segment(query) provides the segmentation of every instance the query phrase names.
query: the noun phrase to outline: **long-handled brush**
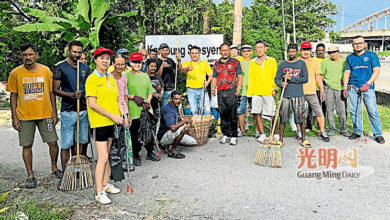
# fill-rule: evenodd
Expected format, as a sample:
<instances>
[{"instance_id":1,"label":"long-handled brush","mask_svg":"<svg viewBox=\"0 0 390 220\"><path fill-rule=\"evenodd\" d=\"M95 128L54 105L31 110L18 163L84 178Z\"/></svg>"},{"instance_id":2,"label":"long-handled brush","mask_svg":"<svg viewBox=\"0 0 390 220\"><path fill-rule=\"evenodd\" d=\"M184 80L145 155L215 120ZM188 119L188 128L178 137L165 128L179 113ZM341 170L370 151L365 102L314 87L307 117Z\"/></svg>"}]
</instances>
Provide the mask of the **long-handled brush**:
<instances>
[{"instance_id":1,"label":"long-handled brush","mask_svg":"<svg viewBox=\"0 0 390 220\"><path fill-rule=\"evenodd\" d=\"M131 184L130 177L130 164L134 163L133 162L133 158L132 157L133 153L132 150L131 135L128 127L126 128L125 129L125 136L126 140L125 141L127 149L126 152L126 162L128 182L127 187L127 192L131 191L131 194L134 194L134 191ZM127 121L127 118L126 119Z\"/></svg>"},{"instance_id":2,"label":"long-handled brush","mask_svg":"<svg viewBox=\"0 0 390 220\"><path fill-rule=\"evenodd\" d=\"M87 157L80 155L79 143L80 117L80 100L78 97L77 102L77 111L76 134L76 138L77 136L76 143L77 155L73 156L66 165L60 189L65 191L74 190L78 188L82 189L94 186L93 185L93 180L91 168L91 165ZM79 89L79 61L77 61L77 92ZM76 181L78 177L79 181Z\"/></svg>"},{"instance_id":3,"label":"long-handled brush","mask_svg":"<svg viewBox=\"0 0 390 220\"><path fill-rule=\"evenodd\" d=\"M283 143L274 139L274 135L279 115L279 113L285 89L285 85L282 89L282 90L276 113L276 116L273 124L271 136L268 138L266 138L264 142L263 142L258 150L254 160L254 163L261 166L278 167L278 168L282 167L281 147L283 146ZM288 80L286 79L283 81L285 82Z\"/></svg>"}]
</instances>

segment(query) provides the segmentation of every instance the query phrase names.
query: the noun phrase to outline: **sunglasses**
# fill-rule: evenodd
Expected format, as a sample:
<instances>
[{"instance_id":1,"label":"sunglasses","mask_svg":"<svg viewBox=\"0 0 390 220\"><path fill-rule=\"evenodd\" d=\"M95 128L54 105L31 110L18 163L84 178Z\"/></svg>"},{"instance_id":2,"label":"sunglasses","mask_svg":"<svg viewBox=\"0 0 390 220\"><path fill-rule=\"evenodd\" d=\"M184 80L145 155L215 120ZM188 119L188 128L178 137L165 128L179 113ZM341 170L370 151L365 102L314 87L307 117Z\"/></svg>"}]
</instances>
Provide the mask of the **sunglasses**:
<instances>
[{"instance_id":1,"label":"sunglasses","mask_svg":"<svg viewBox=\"0 0 390 220\"><path fill-rule=\"evenodd\" d=\"M242 52L251 52L251 50L242 50Z\"/></svg>"},{"instance_id":2,"label":"sunglasses","mask_svg":"<svg viewBox=\"0 0 390 220\"><path fill-rule=\"evenodd\" d=\"M135 61L131 61L132 63L137 64L141 64L142 62L143 61L136 60Z\"/></svg>"},{"instance_id":3,"label":"sunglasses","mask_svg":"<svg viewBox=\"0 0 390 220\"><path fill-rule=\"evenodd\" d=\"M327 53L329 54L332 54L340 51L337 51L339 50L335 51L331 51Z\"/></svg>"}]
</instances>

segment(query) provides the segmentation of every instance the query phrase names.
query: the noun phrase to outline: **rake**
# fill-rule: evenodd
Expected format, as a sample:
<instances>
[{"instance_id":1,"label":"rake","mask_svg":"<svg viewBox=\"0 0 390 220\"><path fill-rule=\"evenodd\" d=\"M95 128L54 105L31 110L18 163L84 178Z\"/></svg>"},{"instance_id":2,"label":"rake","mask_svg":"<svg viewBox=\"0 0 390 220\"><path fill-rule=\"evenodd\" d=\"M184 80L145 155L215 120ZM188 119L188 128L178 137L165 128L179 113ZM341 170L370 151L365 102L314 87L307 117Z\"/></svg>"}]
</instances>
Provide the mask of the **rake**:
<instances>
[{"instance_id":1,"label":"rake","mask_svg":"<svg viewBox=\"0 0 390 220\"><path fill-rule=\"evenodd\" d=\"M270 137L265 139L258 150L254 160L254 163L261 166L275 167L280 168L282 167L282 161L281 148L284 144L280 141L276 141L274 138L274 134L279 115L280 107L282 102L285 89L285 87L283 87L278 106L276 113L276 116L273 124L271 136ZM288 78L285 78L284 82L286 82Z\"/></svg>"},{"instance_id":2,"label":"rake","mask_svg":"<svg viewBox=\"0 0 390 220\"><path fill-rule=\"evenodd\" d=\"M79 137L80 123L80 100L78 97L77 102L77 111L76 134L77 139L76 144L77 154L71 158L65 166L65 170L60 188L61 190L66 191L74 190L77 188L81 189L88 188L93 186L92 168L90 163L87 157L80 155ZM77 61L77 92L79 89L80 80L79 77L79 61Z\"/></svg>"}]
</instances>

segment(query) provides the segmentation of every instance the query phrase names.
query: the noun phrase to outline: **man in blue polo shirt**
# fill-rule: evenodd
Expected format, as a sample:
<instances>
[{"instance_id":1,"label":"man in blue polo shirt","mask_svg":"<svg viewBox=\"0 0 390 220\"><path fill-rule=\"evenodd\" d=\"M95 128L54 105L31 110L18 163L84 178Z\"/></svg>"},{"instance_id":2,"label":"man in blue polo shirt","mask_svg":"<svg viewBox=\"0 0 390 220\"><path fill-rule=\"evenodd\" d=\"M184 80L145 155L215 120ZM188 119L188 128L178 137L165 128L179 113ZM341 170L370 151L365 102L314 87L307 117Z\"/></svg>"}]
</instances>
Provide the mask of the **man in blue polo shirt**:
<instances>
[{"instance_id":1,"label":"man in blue polo shirt","mask_svg":"<svg viewBox=\"0 0 390 220\"><path fill-rule=\"evenodd\" d=\"M80 81L79 90L77 90L77 60L80 60L83 52L83 44L79 41L73 41L69 43L68 50L69 58L56 64L53 76L53 90L56 95L62 97L61 106L61 138L62 142L61 147L61 161L63 170L65 170L65 166L69 159L70 155L70 150L72 147L72 155L75 155L76 151L75 147L76 137L75 133L77 118L77 99L80 99L80 129L79 133L80 147L80 155L86 155L86 151L88 139L88 132L89 126L86 103L85 92L85 83L90 71L89 67L83 63L79 62L79 77Z\"/></svg>"},{"instance_id":2,"label":"man in blue polo shirt","mask_svg":"<svg viewBox=\"0 0 390 220\"><path fill-rule=\"evenodd\" d=\"M171 100L162 111L162 116L161 125L159 129L158 136L160 143L166 147L172 145L167 156L172 158L179 159L185 158L185 155L182 153L177 151L176 149L179 144L182 144L191 146L196 144L196 140L192 137L187 134L186 125L192 122L191 120L184 118L180 118L178 108L181 102L182 96L180 92L174 90L171 94Z\"/></svg>"},{"instance_id":3,"label":"man in blue polo shirt","mask_svg":"<svg viewBox=\"0 0 390 220\"><path fill-rule=\"evenodd\" d=\"M349 97L349 109L353 123L354 133L348 138L352 140L361 137L363 131L362 128L360 110L361 112L361 101L363 100L368 112L371 127L376 141L381 144L386 143L382 135L382 129L381 122L377 107L374 86L374 82L380 74L380 63L377 55L373 52L365 50L366 44L362 36L357 36L352 41L354 53L351 54L347 57L343 82L344 82L344 89L343 93L344 97Z\"/></svg>"}]
</instances>

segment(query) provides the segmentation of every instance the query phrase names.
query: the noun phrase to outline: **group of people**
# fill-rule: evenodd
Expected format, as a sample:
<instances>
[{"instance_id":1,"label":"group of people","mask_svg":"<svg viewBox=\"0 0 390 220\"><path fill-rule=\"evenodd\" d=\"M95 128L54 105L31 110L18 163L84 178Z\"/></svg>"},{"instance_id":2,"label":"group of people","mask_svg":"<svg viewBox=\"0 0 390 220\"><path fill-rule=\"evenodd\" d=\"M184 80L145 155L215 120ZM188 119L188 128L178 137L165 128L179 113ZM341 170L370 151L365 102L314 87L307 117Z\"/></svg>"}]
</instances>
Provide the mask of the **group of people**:
<instances>
[{"instance_id":1,"label":"group of people","mask_svg":"<svg viewBox=\"0 0 390 220\"><path fill-rule=\"evenodd\" d=\"M315 118L318 122L321 139L326 142L330 141L329 136L339 133L352 139L359 138L362 134L362 125L360 119L361 102L365 103L369 115L370 123L375 139L379 143L384 143L374 89L374 82L380 73L380 64L376 54L365 49L366 45L362 37L357 37L352 40L354 53L348 56L346 60L339 57L340 52L338 46L330 46L328 50L329 58L325 58L325 44L318 44L316 48L316 57L311 59L312 47L309 42L303 42L299 49L296 43L288 45L288 59L278 65L275 59L266 55L267 46L265 41L257 41L253 47L258 56L253 57L252 46L245 44L240 47L223 43L220 47L221 58L211 67L206 61L200 59L200 48L194 45L190 50L190 61L181 63L180 55L176 53L176 62L169 57L169 46L163 42L158 49L161 56L157 58L157 50L133 52L123 48L118 50L115 55L112 50L101 47L94 51L93 58L96 68L92 71L83 59L83 43L73 40L68 46L68 58L56 64L53 73L45 65L37 63L38 54L37 47L31 43L25 43L20 46L20 54L23 64L12 70L9 76L7 91L11 92L12 125L19 133L19 145L23 147L23 158L28 176L25 187L33 189L37 185L32 168L32 146L37 126L43 141L49 145L52 168L52 174L61 180L63 172L57 168L58 151L56 127L58 120L56 101L56 96L61 97L61 158L62 170L65 170L71 154L75 156L77 112L79 106L79 141L82 155L87 155L87 146L91 138L95 141L98 157L95 173L96 183L96 200L102 204L111 203L106 193L120 193L119 189L109 182L111 172L108 156L114 133L113 127L116 123L130 128L133 162L128 169L133 170L142 164L140 153L143 145L147 152L146 160L159 161L160 157L154 153L155 144L159 141L160 147L168 151L168 157L182 159L186 156L177 150L178 144L195 145L197 140L188 135L187 127L192 121L180 115L179 110L183 95L176 89L176 71L186 76L186 89L191 115L212 115L211 105L218 108L222 133L221 143L237 144L237 137L245 135L245 115L249 105L254 119L256 131L255 136L259 142L263 142L267 136L262 122L265 116L275 121L276 107L275 98L281 87L285 91L281 102L279 130L274 137L282 142L286 123L290 121L293 126L297 126L297 135L303 147L311 147L305 136L306 129L313 129ZM158 130L154 130L158 141L141 143L137 137L142 122L140 118L144 111L150 111L154 117L160 121ZM347 130L347 98L354 130L351 136ZM335 127L334 112L336 112L339 122L339 130ZM329 131L325 131L325 115L328 121ZM211 84L211 98L206 90ZM242 56L237 56L240 48ZM306 111L305 102L310 110ZM300 51L300 58L296 57Z\"/></svg>"}]
</instances>

